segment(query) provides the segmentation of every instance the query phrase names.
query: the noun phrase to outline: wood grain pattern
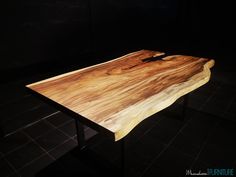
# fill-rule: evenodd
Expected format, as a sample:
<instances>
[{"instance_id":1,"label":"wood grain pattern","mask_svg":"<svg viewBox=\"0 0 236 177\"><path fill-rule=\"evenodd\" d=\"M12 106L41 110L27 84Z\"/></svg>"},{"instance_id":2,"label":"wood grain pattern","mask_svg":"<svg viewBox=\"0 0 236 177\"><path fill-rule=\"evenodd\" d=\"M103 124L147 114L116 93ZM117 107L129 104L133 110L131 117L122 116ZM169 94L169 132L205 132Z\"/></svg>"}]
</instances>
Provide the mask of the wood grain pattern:
<instances>
[{"instance_id":1,"label":"wood grain pattern","mask_svg":"<svg viewBox=\"0 0 236 177\"><path fill-rule=\"evenodd\" d=\"M186 94L208 82L210 78L210 69L214 64L214 60L190 56L176 55L168 56L158 60L154 58L164 55L164 53L146 50L141 50L107 62L71 72L28 85L27 87L77 113L114 133L114 139L117 141L126 135L139 123L153 114L167 107L176 101L180 97Z\"/></svg>"}]
</instances>

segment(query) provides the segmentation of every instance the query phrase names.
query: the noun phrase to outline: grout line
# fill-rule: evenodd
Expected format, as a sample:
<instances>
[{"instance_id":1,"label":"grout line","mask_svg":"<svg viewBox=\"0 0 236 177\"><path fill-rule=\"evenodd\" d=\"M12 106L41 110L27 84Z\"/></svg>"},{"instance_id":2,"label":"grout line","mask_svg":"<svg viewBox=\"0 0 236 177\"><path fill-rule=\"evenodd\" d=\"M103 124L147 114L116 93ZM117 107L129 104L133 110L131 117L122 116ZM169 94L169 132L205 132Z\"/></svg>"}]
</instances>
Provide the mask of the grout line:
<instances>
[{"instance_id":1,"label":"grout line","mask_svg":"<svg viewBox=\"0 0 236 177\"><path fill-rule=\"evenodd\" d=\"M18 172L27 166L29 166L31 164L45 155L47 154L45 153L42 154L36 158L27 163L17 170L17 172Z\"/></svg>"},{"instance_id":2,"label":"grout line","mask_svg":"<svg viewBox=\"0 0 236 177\"><path fill-rule=\"evenodd\" d=\"M49 158L50 156L53 160L57 160L49 154L46 150L47 149L45 149L36 141L27 134L28 133L23 132L31 141L37 145L38 145L38 147L42 150L48 155L49 155Z\"/></svg>"},{"instance_id":3,"label":"grout line","mask_svg":"<svg viewBox=\"0 0 236 177\"><path fill-rule=\"evenodd\" d=\"M69 137L68 139L64 141L50 150L47 152L52 152L54 150L58 147L62 145L63 145L71 140ZM55 157L54 159L56 160Z\"/></svg>"},{"instance_id":4,"label":"grout line","mask_svg":"<svg viewBox=\"0 0 236 177\"><path fill-rule=\"evenodd\" d=\"M13 170L15 172L12 172L12 173L7 176L10 176L14 174L14 173L20 176L21 176L13 165L5 158L4 159Z\"/></svg>"},{"instance_id":5,"label":"grout line","mask_svg":"<svg viewBox=\"0 0 236 177\"><path fill-rule=\"evenodd\" d=\"M41 121L42 120L43 120L56 114L60 112L61 111L57 111L44 117L32 123L28 124L27 125L15 130L15 131L12 132L7 134L7 135L4 136L4 138L9 136L15 133L17 133L17 132L29 127Z\"/></svg>"},{"instance_id":6,"label":"grout line","mask_svg":"<svg viewBox=\"0 0 236 177\"><path fill-rule=\"evenodd\" d=\"M2 153L3 157L4 157L17 150L25 146L30 143L30 140L27 141L27 142L19 146L18 146L12 150L6 153Z\"/></svg>"},{"instance_id":7,"label":"grout line","mask_svg":"<svg viewBox=\"0 0 236 177\"><path fill-rule=\"evenodd\" d=\"M151 167L158 158L168 149L175 139L182 131L188 124L190 122L191 118L180 128L180 129L176 134L169 142L168 145L167 143L165 148L163 148L163 150L152 160L151 161L147 167L145 169L140 175L141 176L143 176Z\"/></svg>"},{"instance_id":8,"label":"grout line","mask_svg":"<svg viewBox=\"0 0 236 177\"><path fill-rule=\"evenodd\" d=\"M23 128L26 128L33 125L38 122L42 120L44 120L54 115L59 113L61 111L57 111L55 112L50 114L46 116L45 116L39 120L33 123L29 124Z\"/></svg>"},{"instance_id":9,"label":"grout line","mask_svg":"<svg viewBox=\"0 0 236 177\"><path fill-rule=\"evenodd\" d=\"M18 146L12 150L6 153L4 153L0 152L2 155L2 157L4 157L17 150L25 146L31 142L29 141L33 139L32 137L31 137L25 132L21 130L17 131L20 132L27 136L29 140L25 143L19 146ZM78 142L73 139L76 135L75 135L72 137L69 136L63 132L61 130L57 129L57 127L52 124L45 121L45 123L49 124L52 128L53 126L53 129L48 131L49 132L44 133L34 139L37 139L38 139L44 135L45 135L56 129L57 130L58 130L68 137L69 138L75 141L76 142ZM43 120L39 120L39 121L34 122L31 126L41 121ZM71 122L70 121L72 120L68 121L64 124ZM63 123L62 125L64 125ZM17 133L16 131L15 133Z\"/></svg>"},{"instance_id":10,"label":"grout line","mask_svg":"<svg viewBox=\"0 0 236 177\"><path fill-rule=\"evenodd\" d=\"M61 130L57 127L52 124L48 121L46 121L44 122L50 125L63 134L70 139L74 140L73 139L73 137L71 137L66 133ZM63 124L64 125L67 123ZM69 124L69 121L68 122Z\"/></svg>"},{"instance_id":11,"label":"grout line","mask_svg":"<svg viewBox=\"0 0 236 177\"><path fill-rule=\"evenodd\" d=\"M68 139L57 145L53 148L51 150L47 151L38 144L36 141L36 144L34 140L33 142L41 148L45 153L44 153L31 161L27 163L22 167L17 170L19 171L27 166L31 164L45 155L47 155L55 161L56 160L53 156L48 153L52 151L53 151L53 150L69 141L70 139L69 137Z\"/></svg>"},{"instance_id":12,"label":"grout line","mask_svg":"<svg viewBox=\"0 0 236 177\"><path fill-rule=\"evenodd\" d=\"M49 122L51 121L45 120L47 123L48 124L49 124L55 128L59 128L73 121L74 120L69 120L63 123L58 126L53 125L53 123Z\"/></svg>"},{"instance_id":13,"label":"grout line","mask_svg":"<svg viewBox=\"0 0 236 177\"><path fill-rule=\"evenodd\" d=\"M45 155L47 155L55 161L56 160L53 156L48 153L52 151L53 151L53 150L62 145L71 139L68 139L64 141L56 146L50 150L48 151L44 150L44 147L42 150L46 153L44 153L31 161L27 163L22 167L18 169L18 171L22 169L31 164ZM37 142L36 145L37 145L41 148L42 148Z\"/></svg>"}]
</instances>

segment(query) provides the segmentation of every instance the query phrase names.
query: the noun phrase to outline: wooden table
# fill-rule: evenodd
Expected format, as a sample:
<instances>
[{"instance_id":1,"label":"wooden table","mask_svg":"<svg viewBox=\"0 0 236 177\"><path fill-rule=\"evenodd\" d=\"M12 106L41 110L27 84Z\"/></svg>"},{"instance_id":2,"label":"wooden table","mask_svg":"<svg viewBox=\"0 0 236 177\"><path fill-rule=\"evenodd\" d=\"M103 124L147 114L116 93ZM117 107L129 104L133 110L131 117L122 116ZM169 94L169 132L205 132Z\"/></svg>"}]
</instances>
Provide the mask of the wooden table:
<instances>
[{"instance_id":1,"label":"wooden table","mask_svg":"<svg viewBox=\"0 0 236 177\"><path fill-rule=\"evenodd\" d=\"M54 77L28 85L27 87L60 109L74 117L78 121L91 127L100 132L103 132L115 141L119 140L126 136L131 130L145 119L171 105L179 98L207 83L211 77L210 69L214 64L214 60L192 56L176 55L167 56L161 52L146 50L140 50L110 61L85 68L74 71ZM78 138L79 143L83 146L84 142L83 132L81 131L81 124L76 124L79 131Z\"/></svg>"}]
</instances>

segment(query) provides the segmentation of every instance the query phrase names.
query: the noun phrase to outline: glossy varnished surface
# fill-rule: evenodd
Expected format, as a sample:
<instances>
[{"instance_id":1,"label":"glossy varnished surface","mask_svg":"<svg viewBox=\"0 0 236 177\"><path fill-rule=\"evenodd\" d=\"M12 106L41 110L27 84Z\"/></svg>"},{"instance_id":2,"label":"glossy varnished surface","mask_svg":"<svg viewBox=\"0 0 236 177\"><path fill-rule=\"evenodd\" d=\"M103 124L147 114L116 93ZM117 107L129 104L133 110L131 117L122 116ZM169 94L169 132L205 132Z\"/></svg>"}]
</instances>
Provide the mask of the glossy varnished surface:
<instances>
[{"instance_id":1,"label":"glossy varnished surface","mask_svg":"<svg viewBox=\"0 0 236 177\"><path fill-rule=\"evenodd\" d=\"M171 105L176 99L208 82L210 78L210 69L214 64L214 60L189 56L175 55L156 60L152 57L159 57L165 54L158 52L145 50L141 50L107 62L61 75L35 83L26 86L40 94L60 104L66 108L105 128L114 133L115 140L119 140L126 135L140 122L151 115Z\"/></svg>"}]
</instances>

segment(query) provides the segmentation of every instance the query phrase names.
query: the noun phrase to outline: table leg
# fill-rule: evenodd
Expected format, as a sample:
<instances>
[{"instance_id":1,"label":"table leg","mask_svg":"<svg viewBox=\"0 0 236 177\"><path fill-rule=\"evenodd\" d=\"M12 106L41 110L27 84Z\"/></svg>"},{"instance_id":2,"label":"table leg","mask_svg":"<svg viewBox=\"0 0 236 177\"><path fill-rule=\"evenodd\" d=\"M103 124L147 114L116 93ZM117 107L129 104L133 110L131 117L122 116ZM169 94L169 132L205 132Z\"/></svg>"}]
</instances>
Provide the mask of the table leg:
<instances>
[{"instance_id":1,"label":"table leg","mask_svg":"<svg viewBox=\"0 0 236 177\"><path fill-rule=\"evenodd\" d=\"M85 139L84 128L83 124L78 121L79 120L75 120L76 128L77 138L78 146L80 150L84 149L86 146Z\"/></svg>"},{"instance_id":2,"label":"table leg","mask_svg":"<svg viewBox=\"0 0 236 177\"><path fill-rule=\"evenodd\" d=\"M189 94L185 94L187 95L184 95L183 106L182 113L182 115L183 121L186 117L186 111L188 106L189 98Z\"/></svg>"}]
</instances>

